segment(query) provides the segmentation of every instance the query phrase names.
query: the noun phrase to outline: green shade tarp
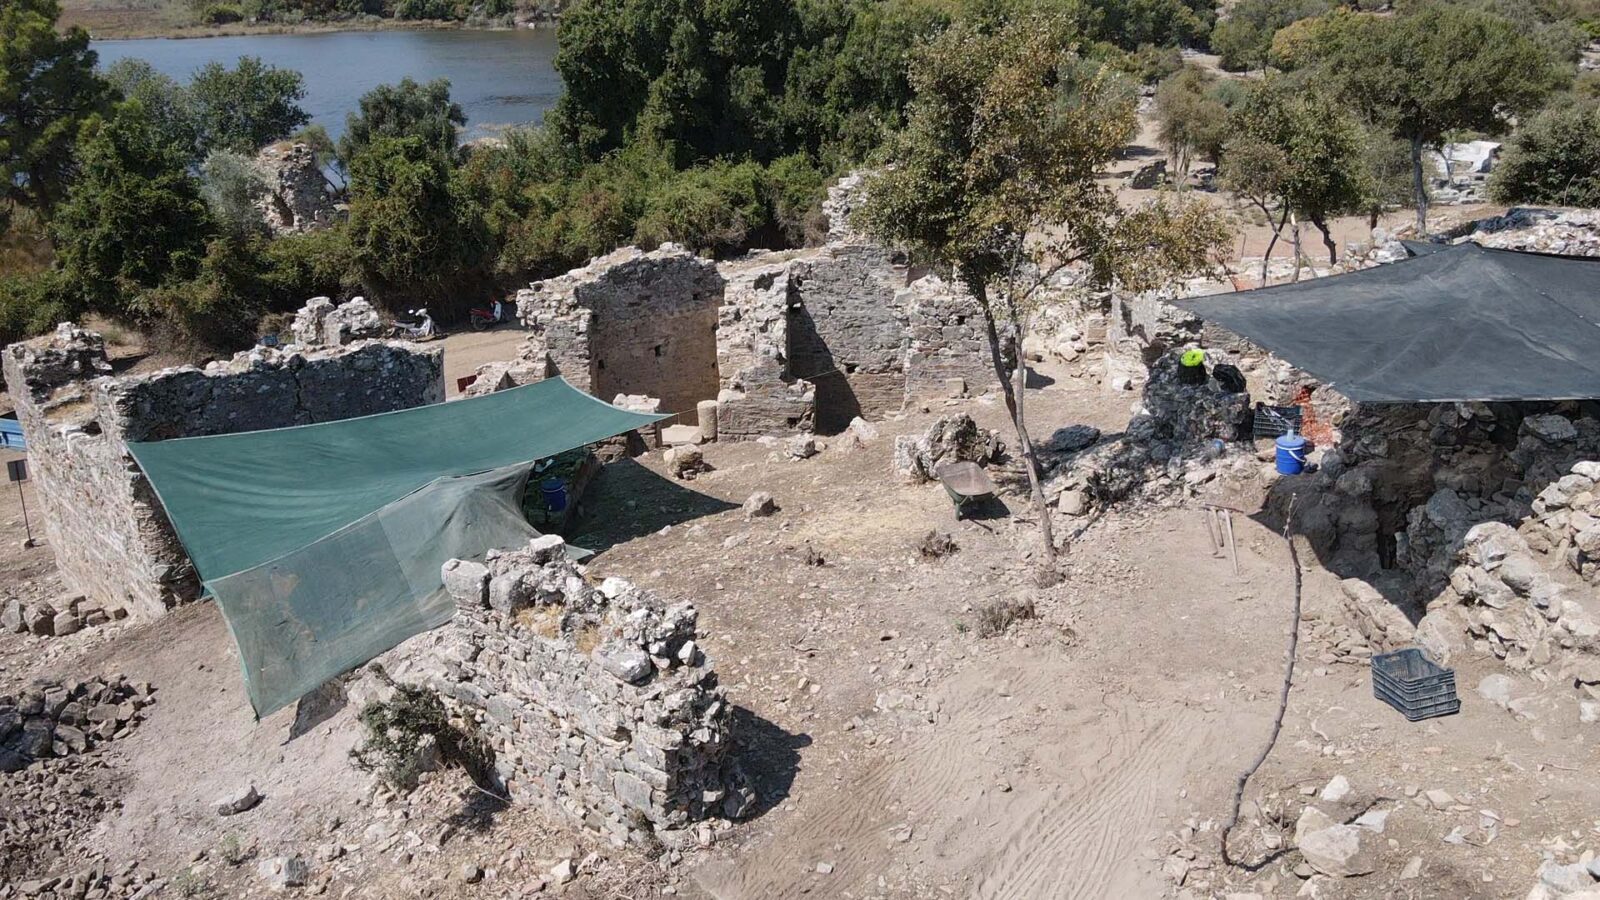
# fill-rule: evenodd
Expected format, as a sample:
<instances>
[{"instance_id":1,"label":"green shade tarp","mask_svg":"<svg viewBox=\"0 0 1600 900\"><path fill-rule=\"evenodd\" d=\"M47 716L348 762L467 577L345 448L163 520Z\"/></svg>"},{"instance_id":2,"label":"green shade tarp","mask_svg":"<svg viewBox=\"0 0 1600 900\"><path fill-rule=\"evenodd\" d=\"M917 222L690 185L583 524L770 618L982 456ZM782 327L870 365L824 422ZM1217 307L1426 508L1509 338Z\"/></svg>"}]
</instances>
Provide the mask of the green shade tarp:
<instances>
[{"instance_id":1,"label":"green shade tarp","mask_svg":"<svg viewBox=\"0 0 1600 900\"><path fill-rule=\"evenodd\" d=\"M218 601L239 647L248 691L258 714L264 715L422 631L447 621L452 611L440 585L439 567L449 558L478 556L490 548L517 545L536 533L521 516L519 501L531 462L648 425L662 417L625 411L584 394L558 378L475 398L353 419L280 429L132 444L130 449L153 486L202 581Z\"/></svg>"}]
</instances>

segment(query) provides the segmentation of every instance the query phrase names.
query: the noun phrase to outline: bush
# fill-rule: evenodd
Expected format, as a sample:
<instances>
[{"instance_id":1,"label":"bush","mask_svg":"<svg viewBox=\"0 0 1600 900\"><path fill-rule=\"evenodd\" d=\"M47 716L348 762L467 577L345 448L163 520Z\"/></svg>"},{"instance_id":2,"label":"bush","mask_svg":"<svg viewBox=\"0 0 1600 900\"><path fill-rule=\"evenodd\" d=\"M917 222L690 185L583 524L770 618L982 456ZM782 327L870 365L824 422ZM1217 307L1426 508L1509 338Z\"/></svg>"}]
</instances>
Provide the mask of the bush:
<instances>
[{"instance_id":1,"label":"bush","mask_svg":"<svg viewBox=\"0 0 1600 900\"><path fill-rule=\"evenodd\" d=\"M214 4L206 7L201 14L201 22L210 25L223 25L241 21L244 17L240 9L234 6L222 4Z\"/></svg>"},{"instance_id":2,"label":"bush","mask_svg":"<svg viewBox=\"0 0 1600 900\"><path fill-rule=\"evenodd\" d=\"M439 760L463 765L476 779L483 770L488 754L486 745L478 735L464 731L453 724L437 692L413 686L396 684L390 700L370 703L360 712L359 719L367 731L363 747L351 751L352 760L363 770L376 772L383 781L398 791L410 791L431 763L427 745L436 747Z\"/></svg>"},{"instance_id":3,"label":"bush","mask_svg":"<svg viewBox=\"0 0 1600 900\"><path fill-rule=\"evenodd\" d=\"M1592 101L1571 101L1554 105L1539 113L1513 134L1489 182L1491 197L1499 203L1527 203L1591 207L1600 205L1600 104Z\"/></svg>"},{"instance_id":4,"label":"bush","mask_svg":"<svg viewBox=\"0 0 1600 900\"><path fill-rule=\"evenodd\" d=\"M65 280L58 271L46 270L38 273L0 278L0 346L4 346L51 330L58 322L76 318L82 311L69 303Z\"/></svg>"},{"instance_id":5,"label":"bush","mask_svg":"<svg viewBox=\"0 0 1600 900\"><path fill-rule=\"evenodd\" d=\"M696 251L709 251L721 255L745 248L753 233L766 228L772 223L764 197L764 180L762 167L752 162L733 164L719 162L706 167L687 170L651 197L645 212L635 228L635 240L645 244L657 244L671 240Z\"/></svg>"},{"instance_id":6,"label":"bush","mask_svg":"<svg viewBox=\"0 0 1600 900\"><path fill-rule=\"evenodd\" d=\"M793 154L776 160L768 167L766 194L772 210L773 221L783 240L788 246L809 246L821 244L826 240L827 222L822 212L826 178L825 172L802 154Z\"/></svg>"}]
</instances>

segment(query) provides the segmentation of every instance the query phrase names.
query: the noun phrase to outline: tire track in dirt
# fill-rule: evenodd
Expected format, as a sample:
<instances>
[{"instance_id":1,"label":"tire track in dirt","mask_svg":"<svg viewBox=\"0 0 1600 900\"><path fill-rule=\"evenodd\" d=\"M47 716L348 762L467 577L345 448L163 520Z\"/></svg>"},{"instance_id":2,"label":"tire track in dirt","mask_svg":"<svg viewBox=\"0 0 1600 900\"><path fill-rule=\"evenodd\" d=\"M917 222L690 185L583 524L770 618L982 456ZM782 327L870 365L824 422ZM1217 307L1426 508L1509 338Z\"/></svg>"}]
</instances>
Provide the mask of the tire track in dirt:
<instances>
[{"instance_id":1,"label":"tire track in dirt","mask_svg":"<svg viewBox=\"0 0 1600 900\"><path fill-rule=\"evenodd\" d=\"M1102 735L1107 752L1084 786L1074 790L1061 784L1042 795L1035 810L1016 821L1001 851L979 882L975 896L990 898L1088 898L1130 896L1143 878L1129 864L1154 820L1160 798L1172 795L1193 763L1193 753L1209 743L1198 713L1180 707L1157 710L1124 707L1099 720L1112 729Z\"/></svg>"},{"instance_id":2,"label":"tire track in dirt","mask_svg":"<svg viewBox=\"0 0 1600 900\"><path fill-rule=\"evenodd\" d=\"M997 805L993 786L1006 772L1003 724L1033 707L1035 698L1058 698L1068 682L1061 659L1034 659L1033 664L973 666L945 683L933 696L941 712L935 724L904 733L900 757L873 760L853 776L835 782L831 791L797 792L811 802L772 834L746 847L739 857L707 865L693 876L702 889L719 900L872 892L879 877L909 867L920 877L959 882L970 864L989 859L978 883L961 889L983 897L1107 897L1135 871L1130 864L1163 798L1173 796L1193 755L1207 742L1199 715L1176 704L1145 708L1130 696L1098 700L1104 710L1051 710L1045 729L1062 732L1061 752L1080 759L1039 774L1057 781L1031 790L1024 787ZM909 821L930 841L925 844L896 843L891 833ZM833 863L831 875L816 874L818 861ZM881 731L893 727L882 713L875 723Z\"/></svg>"}]
</instances>

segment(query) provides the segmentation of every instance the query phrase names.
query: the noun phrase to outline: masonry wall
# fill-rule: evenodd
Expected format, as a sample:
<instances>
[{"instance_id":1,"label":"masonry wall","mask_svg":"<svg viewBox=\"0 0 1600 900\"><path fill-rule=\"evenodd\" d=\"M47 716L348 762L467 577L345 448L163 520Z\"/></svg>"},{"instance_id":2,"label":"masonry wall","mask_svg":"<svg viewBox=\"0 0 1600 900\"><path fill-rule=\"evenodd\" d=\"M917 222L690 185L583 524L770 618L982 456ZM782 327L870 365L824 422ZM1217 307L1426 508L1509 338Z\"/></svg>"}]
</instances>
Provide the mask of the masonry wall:
<instances>
[{"instance_id":1,"label":"masonry wall","mask_svg":"<svg viewBox=\"0 0 1600 900\"><path fill-rule=\"evenodd\" d=\"M647 842L654 833L675 830L714 814L738 819L755 799L729 752L729 707L710 662L696 643L697 614L689 603L672 604L619 578L608 578L594 587L583 567L567 560L563 540L554 535L536 538L527 548L510 553L490 552L486 563L453 560L445 565L442 578L458 609L445 637L445 671L437 686L478 722L492 746L496 776L514 801L541 804L620 841Z\"/></svg>"},{"instance_id":2,"label":"masonry wall","mask_svg":"<svg viewBox=\"0 0 1600 900\"><path fill-rule=\"evenodd\" d=\"M795 260L790 269L789 344L791 372L816 385L817 429L826 433L840 432L856 415L875 419L901 410L905 400L905 357L908 329L907 313L896 297L905 280L905 268L894 265L884 249L869 245L831 245L816 255Z\"/></svg>"},{"instance_id":3,"label":"masonry wall","mask_svg":"<svg viewBox=\"0 0 1600 900\"><path fill-rule=\"evenodd\" d=\"M623 393L660 398L664 411L683 414L678 421L696 423L696 403L717 397L718 384L716 331L724 284L714 265L668 243L650 254L630 247L593 260L587 267L538 283L518 298L520 312L543 336L544 347L559 374L603 400Z\"/></svg>"},{"instance_id":4,"label":"masonry wall","mask_svg":"<svg viewBox=\"0 0 1600 900\"><path fill-rule=\"evenodd\" d=\"M44 531L66 585L109 610L124 609L134 616L152 617L199 595L196 576L150 486L127 450L127 443L311 424L443 401L442 350L376 341L316 352L256 349L203 369L180 367L145 375L112 378L100 336L65 323L54 334L6 347L3 368L30 446L30 473L41 501Z\"/></svg>"}]
</instances>

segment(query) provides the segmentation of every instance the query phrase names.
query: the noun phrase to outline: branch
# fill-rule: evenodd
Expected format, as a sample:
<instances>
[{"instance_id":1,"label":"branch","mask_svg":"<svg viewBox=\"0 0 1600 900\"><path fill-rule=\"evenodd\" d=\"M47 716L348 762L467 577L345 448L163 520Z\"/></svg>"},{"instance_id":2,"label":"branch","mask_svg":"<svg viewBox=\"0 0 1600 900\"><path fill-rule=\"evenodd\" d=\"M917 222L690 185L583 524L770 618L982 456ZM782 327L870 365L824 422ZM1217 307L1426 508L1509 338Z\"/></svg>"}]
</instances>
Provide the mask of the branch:
<instances>
[{"instance_id":1,"label":"branch","mask_svg":"<svg viewBox=\"0 0 1600 900\"><path fill-rule=\"evenodd\" d=\"M1296 548L1290 529L1296 495L1291 497L1285 517L1283 535L1288 547L1293 573L1293 599L1291 625L1289 632L1286 664L1276 713L1268 740L1250 765L1239 775L1232 800L1231 812L1221 831L1221 858L1226 865L1246 867L1230 858L1227 839L1238 822L1244 791L1249 780L1264 763L1278 739L1286 712L1291 688L1297 650L1302 610L1302 576Z\"/></svg>"}]
</instances>

